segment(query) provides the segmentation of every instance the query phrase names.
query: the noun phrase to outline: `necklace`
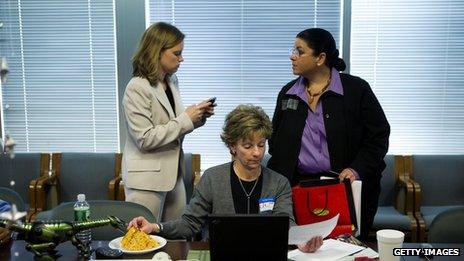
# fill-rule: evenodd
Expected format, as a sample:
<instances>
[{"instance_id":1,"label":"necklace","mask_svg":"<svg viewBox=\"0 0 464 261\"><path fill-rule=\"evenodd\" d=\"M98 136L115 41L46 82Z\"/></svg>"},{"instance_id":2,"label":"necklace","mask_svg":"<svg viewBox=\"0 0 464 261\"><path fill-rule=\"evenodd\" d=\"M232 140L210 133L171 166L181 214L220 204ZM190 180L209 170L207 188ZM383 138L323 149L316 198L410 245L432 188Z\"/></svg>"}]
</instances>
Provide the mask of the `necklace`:
<instances>
[{"instance_id":1,"label":"necklace","mask_svg":"<svg viewBox=\"0 0 464 261\"><path fill-rule=\"evenodd\" d=\"M250 214L250 198L253 193L254 190L256 186L259 179L259 177L255 180L254 184L250 192L248 194L247 191L245 189L241 180L240 177L237 176L242 189L245 194L247 198L247 214Z\"/></svg>"},{"instance_id":2,"label":"necklace","mask_svg":"<svg viewBox=\"0 0 464 261\"><path fill-rule=\"evenodd\" d=\"M306 90L308 94L309 98L309 102L310 104L313 103L315 97L319 96L320 95L324 92L325 92L329 85L330 85L331 79L331 74L329 74L329 78L327 80L326 84L319 92L313 93L311 92L309 87L306 88Z\"/></svg>"}]
</instances>

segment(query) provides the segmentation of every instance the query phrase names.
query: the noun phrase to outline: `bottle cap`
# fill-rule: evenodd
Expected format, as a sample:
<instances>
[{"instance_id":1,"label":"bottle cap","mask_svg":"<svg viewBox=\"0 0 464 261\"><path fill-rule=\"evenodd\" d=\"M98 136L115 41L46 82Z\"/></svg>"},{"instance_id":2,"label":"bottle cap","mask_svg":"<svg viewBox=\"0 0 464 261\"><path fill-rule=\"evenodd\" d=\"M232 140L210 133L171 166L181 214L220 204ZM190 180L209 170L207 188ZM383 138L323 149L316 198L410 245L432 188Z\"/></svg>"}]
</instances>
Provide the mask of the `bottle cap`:
<instances>
[{"instance_id":1,"label":"bottle cap","mask_svg":"<svg viewBox=\"0 0 464 261\"><path fill-rule=\"evenodd\" d=\"M86 200L86 198L85 194L78 194L77 197L78 201L80 201L81 202Z\"/></svg>"}]
</instances>

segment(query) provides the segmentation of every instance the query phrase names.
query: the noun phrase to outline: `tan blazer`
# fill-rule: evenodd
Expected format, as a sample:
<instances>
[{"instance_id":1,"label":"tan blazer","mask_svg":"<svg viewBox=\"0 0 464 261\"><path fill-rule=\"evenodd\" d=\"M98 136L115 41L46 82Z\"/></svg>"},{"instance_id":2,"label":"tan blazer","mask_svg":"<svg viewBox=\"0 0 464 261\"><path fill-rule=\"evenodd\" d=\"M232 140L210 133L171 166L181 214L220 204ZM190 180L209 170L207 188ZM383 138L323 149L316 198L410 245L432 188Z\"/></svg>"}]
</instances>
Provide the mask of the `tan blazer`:
<instances>
[{"instance_id":1,"label":"tan blazer","mask_svg":"<svg viewBox=\"0 0 464 261\"><path fill-rule=\"evenodd\" d=\"M182 142L184 135L192 131L194 126L190 118L185 112L178 89L176 76L174 74L169 82L174 99L176 115L174 114L166 94L161 85L151 86L148 80L138 77L133 77L126 87L123 99L123 106L128 132L123 153L122 168L122 175L124 183L128 188L154 191L169 191L174 188L179 172L183 175L184 171L184 166L178 162L183 162Z\"/></svg>"}]
</instances>

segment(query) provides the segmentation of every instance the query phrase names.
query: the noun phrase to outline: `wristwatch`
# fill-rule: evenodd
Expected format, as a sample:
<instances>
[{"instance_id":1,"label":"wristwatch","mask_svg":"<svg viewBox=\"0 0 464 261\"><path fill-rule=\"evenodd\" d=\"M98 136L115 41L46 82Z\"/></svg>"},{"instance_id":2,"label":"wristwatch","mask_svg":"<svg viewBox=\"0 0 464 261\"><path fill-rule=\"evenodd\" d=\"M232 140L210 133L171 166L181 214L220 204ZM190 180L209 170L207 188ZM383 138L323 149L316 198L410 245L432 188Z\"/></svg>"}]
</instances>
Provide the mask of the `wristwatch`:
<instances>
[{"instance_id":1,"label":"wristwatch","mask_svg":"<svg viewBox=\"0 0 464 261\"><path fill-rule=\"evenodd\" d=\"M155 223L157 226L159 231L156 233L159 233L163 231L163 224L161 223Z\"/></svg>"}]
</instances>

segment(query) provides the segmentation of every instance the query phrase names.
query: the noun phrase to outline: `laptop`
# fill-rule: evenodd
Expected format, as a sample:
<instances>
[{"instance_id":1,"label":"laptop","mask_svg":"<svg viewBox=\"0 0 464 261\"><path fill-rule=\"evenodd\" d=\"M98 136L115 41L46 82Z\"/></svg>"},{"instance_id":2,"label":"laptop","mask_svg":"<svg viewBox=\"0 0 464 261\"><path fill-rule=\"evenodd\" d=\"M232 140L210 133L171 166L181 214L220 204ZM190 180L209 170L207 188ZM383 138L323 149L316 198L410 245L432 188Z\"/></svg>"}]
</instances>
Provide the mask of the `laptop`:
<instances>
[{"instance_id":1,"label":"laptop","mask_svg":"<svg viewBox=\"0 0 464 261\"><path fill-rule=\"evenodd\" d=\"M208 217L209 229L210 251L211 261L224 260L287 260L289 220L288 216L282 215L219 215L215 214Z\"/></svg>"}]
</instances>

